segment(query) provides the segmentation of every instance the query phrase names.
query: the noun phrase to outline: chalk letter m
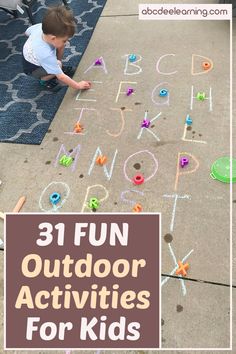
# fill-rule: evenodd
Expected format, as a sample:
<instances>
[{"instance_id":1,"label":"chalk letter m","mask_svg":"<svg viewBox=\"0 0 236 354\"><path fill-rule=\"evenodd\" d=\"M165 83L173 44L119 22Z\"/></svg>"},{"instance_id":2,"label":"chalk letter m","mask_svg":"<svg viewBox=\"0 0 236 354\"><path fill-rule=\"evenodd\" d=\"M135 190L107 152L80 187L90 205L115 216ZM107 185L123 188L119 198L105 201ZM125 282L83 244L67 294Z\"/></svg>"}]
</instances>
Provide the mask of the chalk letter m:
<instances>
[{"instance_id":1,"label":"chalk letter m","mask_svg":"<svg viewBox=\"0 0 236 354\"><path fill-rule=\"evenodd\" d=\"M80 153L80 145L78 145L70 152L67 151L64 145L65 144L62 144L57 155L54 165L54 167L56 167L60 160L63 156L64 155L66 155L66 157L74 157L74 160L72 164L71 163L71 168L72 172L74 172L77 165L78 158Z\"/></svg>"}]
</instances>

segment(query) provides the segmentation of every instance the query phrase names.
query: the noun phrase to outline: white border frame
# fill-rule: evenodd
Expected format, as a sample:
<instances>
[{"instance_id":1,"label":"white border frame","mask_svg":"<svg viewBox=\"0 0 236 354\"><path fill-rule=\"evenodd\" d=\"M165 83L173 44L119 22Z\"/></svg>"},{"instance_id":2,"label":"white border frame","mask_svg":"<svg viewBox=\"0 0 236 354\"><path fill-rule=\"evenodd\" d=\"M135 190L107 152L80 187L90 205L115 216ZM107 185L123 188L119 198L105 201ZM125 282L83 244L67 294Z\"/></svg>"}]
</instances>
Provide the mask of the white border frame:
<instances>
[{"instance_id":1,"label":"white border frame","mask_svg":"<svg viewBox=\"0 0 236 354\"><path fill-rule=\"evenodd\" d=\"M78 212L51 213L35 212L28 212L30 213L24 212L18 214L10 212L5 213L4 228L4 241L6 238L6 219L8 215L39 215L44 216L48 215L52 216L69 215L79 215L83 216L90 215L88 216L105 215L131 215L135 217L148 215L152 215L159 216L159 296L160 294L159 303L159 348L140 348L146 350L159 350L161 347L161 235L162 237L161 228L161 213L157 212L153 212L147 213L148 212L134 213L129 213L131 212L126 213L120 212L116 213L110 212L104 213L106 212L96 212L96 214L89 212L84 213ZM127 348L98 348L100 349L94 348L14 348L6 347L6 262L7 248L6 246L7 242L5 240L4 246L4 351L14 350L17 351L34 351L38 350L43 351L49 351L58 350L62 351L71 350L91 350L95 351L100 350L139 350L139 348L132 348L133 347Z\"/></svg>"},{"instance_id":2,"label":"white border frame","mask_svg":"<svg viewBox=\"0 0 236 354\"><path fill-rule=\"evenodd\" d=\"M233 79L232 77L233 73L232 66L233 68L232 53L232 16L230 19L224 21L230 21L230 180L231 178L230 187L230 347L226 348L162 348L161 343L161 299L162 301L161 292L161 286L160 289L159 314L160 312L159 337L160 342L159 344L159 348L102 348L98 350L137 350L141 349L146 350L171 351L171 350L186 351L194 350L195 351L232 351L232 329L233 325L232 320L233 313L232 304L232 261L233 257L232 242L232 200L233 202L232 193L233 190L232 185L232 161L233 155L232 140L232 95ZM5 329L6 331L5 325L6 321L5 300L6 295L5 292L5 275L6 267L5 263L6 259L6 243L4 243L4 306L4 350L29 350L27 351L43 350L91 350L95 351L99 349L93 348L52 348L35 348L31 349L27 348L12 348L6 349L5 342L6 336ZM160 280L161 284L161 242L160 242L162 233L161 224L161 213L145 213L148 214L159 214L160 218L160 227L159 231L160 233L159 248L160 256L159 254ZM4 239L6 239L6 232L5 228L6 223L4 221ZM130 213L106 213L109 214L132 214ZM24 214L46 214L44 213L21 213ZM79 213L60 213L63 214L81 214ZM105 213L95 213L98 214L107 214ZM212 4L211 3L212 7L216 4ZM14 214L12 213L5 213L8 214ZM89 214L87 213L81 213L84 214Z\"/></svg>"}]
</instances>

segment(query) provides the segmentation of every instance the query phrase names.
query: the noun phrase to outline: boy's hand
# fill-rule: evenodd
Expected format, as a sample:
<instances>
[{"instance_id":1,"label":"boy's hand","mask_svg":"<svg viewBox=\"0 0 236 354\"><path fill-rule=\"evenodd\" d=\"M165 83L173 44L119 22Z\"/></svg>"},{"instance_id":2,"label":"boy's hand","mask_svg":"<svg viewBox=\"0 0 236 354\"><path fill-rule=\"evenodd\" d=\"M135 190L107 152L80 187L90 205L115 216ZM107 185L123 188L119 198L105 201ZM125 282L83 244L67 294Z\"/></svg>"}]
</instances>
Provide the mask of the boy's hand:
<instances>
[{"instance_id":1,"label":"boy's hand","mask_svg":"<svg viewBox=\"0 0 236 354\"><path fill-rule=\"evenodd\" d=\"M57 79L61 81L65 84L73 88L74 89L79 90L83 90L90 89L91 87L91 82L87 81L82 81L78 82L72 79L67 75L63 73L56 75Z\"/></svg>"},{"instance_id":2,"label":"boy's hand","mask_svg":"<svg viewBox=\"0 0 236 354\"><path fill-rule=\"evenodd\" d=\"M87 81L80 81L77 85L77 89L82 90L90 89L91 87L91 82Z\"/></svg>"}]
</instances>

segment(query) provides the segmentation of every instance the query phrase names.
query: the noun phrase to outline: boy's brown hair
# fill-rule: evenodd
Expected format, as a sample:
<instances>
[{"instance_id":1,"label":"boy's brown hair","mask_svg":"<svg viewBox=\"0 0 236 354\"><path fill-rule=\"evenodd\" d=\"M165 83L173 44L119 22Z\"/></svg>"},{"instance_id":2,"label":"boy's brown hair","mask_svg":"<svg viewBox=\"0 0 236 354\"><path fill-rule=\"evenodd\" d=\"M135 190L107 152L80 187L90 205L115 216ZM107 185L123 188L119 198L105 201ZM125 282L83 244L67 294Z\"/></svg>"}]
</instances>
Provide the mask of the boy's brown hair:
<instances>
[{"instance_id":1,"label":"boy's brown hair","mask_svg":"<svg viewBox=\"0 0 236 354\"><path fill-rule=\"evenodd\" d=\"M68 10L65 6L55 6L57 7L52 7L48 9L43 19L42 24L42 30L44 34L49 35L47 34L53 35L57 37L64 37L68 36L69 38L73 36L75 32L76 24L73 15L72 11Z\"/></svg>"}]
</instances>

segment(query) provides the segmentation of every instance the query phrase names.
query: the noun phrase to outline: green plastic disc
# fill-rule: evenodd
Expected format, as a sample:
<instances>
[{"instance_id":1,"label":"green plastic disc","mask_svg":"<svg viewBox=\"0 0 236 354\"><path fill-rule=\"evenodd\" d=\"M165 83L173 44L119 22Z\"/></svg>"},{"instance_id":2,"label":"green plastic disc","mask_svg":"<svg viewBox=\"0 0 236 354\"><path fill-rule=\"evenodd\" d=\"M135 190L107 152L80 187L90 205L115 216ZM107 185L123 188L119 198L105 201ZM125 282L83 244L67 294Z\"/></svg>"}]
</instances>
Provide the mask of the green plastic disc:
<instances>
[{"instance_id":1,"label":"green plastic disc","mask_svg":"<svg viewBox=\"0 0 236 354\"><path fill-rule=\"evenodd\" d=\"M223 157L218 159L212 164L211 169L211 177L225 183L230 183L230 157ZM232 181L233 183L236 182L236 159L232 159Z\"/></svg>"}]
</instances>

